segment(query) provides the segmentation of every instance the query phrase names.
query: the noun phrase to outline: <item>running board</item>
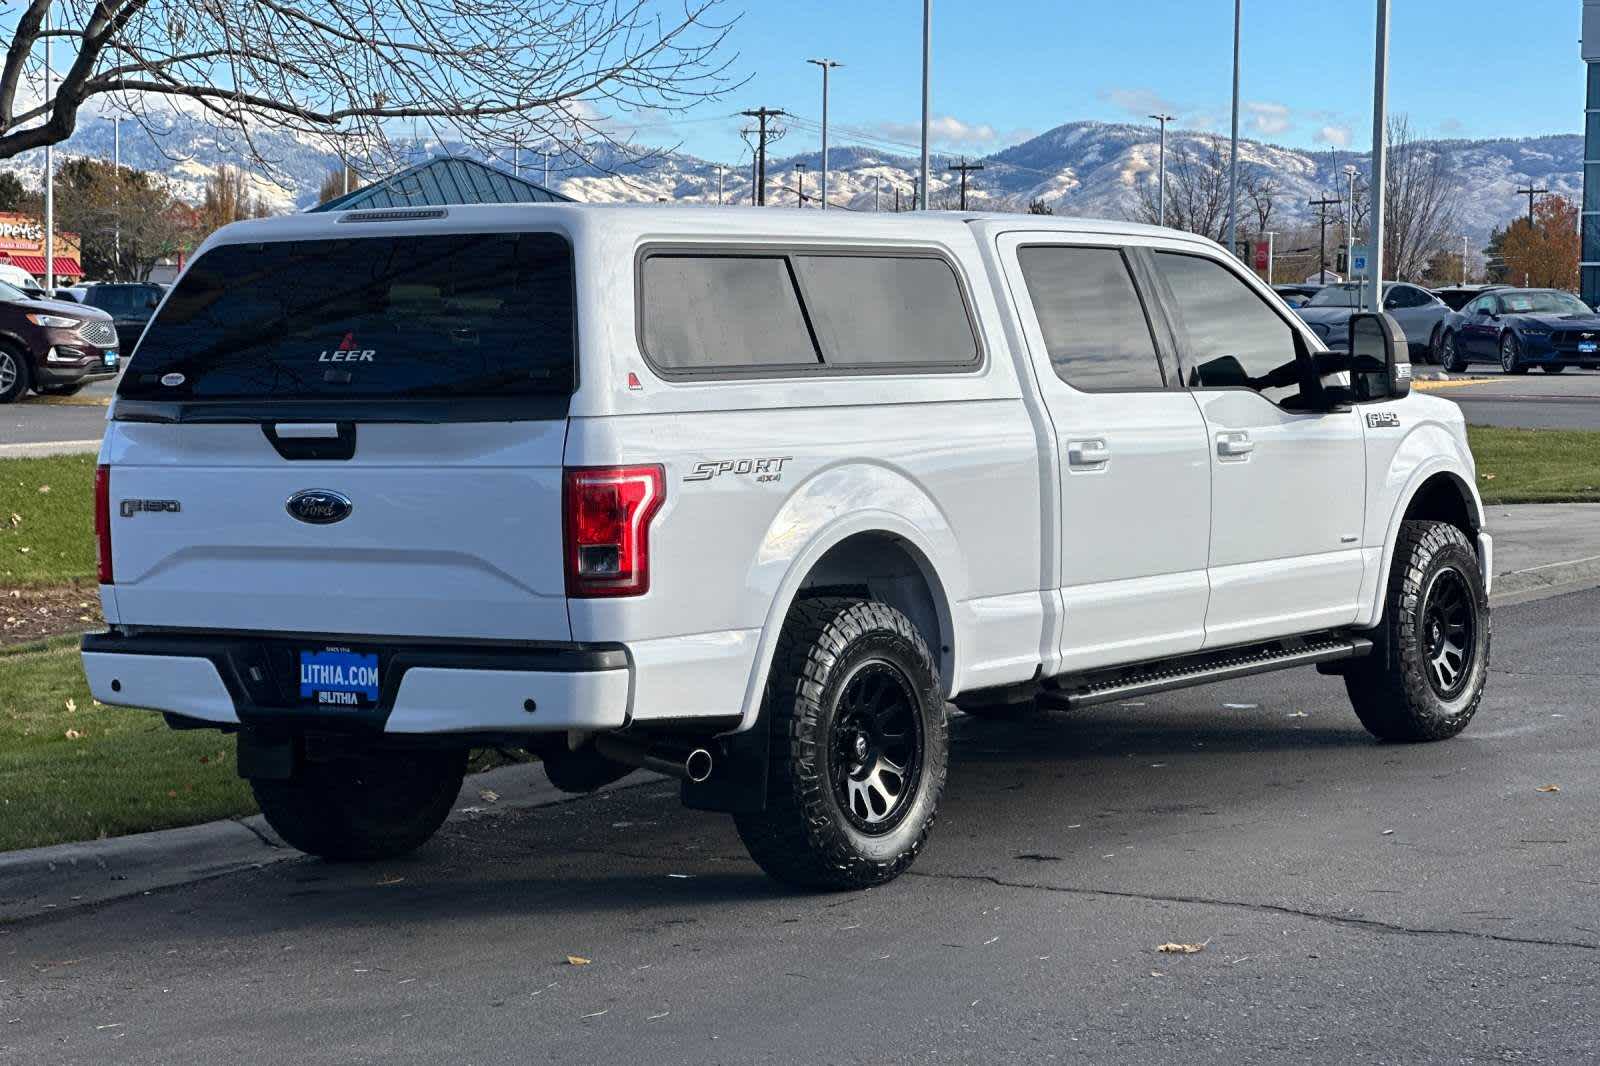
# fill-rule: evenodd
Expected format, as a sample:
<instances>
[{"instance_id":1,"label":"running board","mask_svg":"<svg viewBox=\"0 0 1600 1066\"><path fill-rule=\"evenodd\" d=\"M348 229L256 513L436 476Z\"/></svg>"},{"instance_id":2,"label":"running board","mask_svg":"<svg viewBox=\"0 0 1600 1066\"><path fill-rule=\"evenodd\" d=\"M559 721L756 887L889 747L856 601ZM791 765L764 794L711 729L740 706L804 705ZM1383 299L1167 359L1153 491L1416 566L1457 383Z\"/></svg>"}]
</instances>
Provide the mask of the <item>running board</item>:
<instances>
[{"instance_id":1,"label":"running board","mask_svg":"<svg viewBox=\"0 0 1600 1066\"><path fill-rule=\"evenodd\" d=\"M1054 687L1039 693L1040 704L1070 709L1285 669L1365 656L1373 650L1372 640L1359 636L1327 635L1245 646L1059 679Z\"/></svg>"}]
</instances>

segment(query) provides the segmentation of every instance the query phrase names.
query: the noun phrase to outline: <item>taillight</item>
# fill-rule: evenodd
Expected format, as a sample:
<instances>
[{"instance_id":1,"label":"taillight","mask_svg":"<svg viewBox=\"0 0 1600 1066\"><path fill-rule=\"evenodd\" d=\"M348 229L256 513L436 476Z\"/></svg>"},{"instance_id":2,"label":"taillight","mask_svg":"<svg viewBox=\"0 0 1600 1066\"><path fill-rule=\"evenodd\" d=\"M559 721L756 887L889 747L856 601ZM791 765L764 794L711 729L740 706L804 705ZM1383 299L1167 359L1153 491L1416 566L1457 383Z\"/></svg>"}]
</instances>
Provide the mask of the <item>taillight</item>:
<instances>
[{"instance_id":1,"label":"taillight","mask_svg":"<svg viewBox=\"0 0 1600 1066\"><path fill-rule=\"evenodd\" d=\"M94 528L97 545L97 573L99 584L113 584L110 519L109 466L101 464L96 467L94 486Z\"/></svg>"},{"instance_id":2,"label":"taillight","mask_svg":"<svg viewBox=\"0 0 1600 1066\"><path fill-rule=\"evenodd\" d=\"M649 525L664 501L664 469L659 465L644 466L569 468L564 471L563 498L567 595L574 597L602 597L642 595L649 589Z\"/></svg>"}]
</instances>

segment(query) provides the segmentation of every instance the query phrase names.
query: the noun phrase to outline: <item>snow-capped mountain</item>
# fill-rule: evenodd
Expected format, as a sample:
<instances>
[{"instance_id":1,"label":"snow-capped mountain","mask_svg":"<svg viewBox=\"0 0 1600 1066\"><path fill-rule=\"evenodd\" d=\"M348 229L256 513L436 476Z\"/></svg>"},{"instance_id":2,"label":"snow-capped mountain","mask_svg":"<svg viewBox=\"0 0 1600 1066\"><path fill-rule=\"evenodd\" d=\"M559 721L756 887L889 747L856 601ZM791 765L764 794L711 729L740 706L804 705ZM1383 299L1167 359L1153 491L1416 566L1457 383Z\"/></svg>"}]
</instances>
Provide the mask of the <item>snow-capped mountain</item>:
<instances>
[{"instance_id":1,"label":"snow-capped mountain","mask_svg":"<svg viewBox=\"0 0 1600 1066\"><path fill-rule=\"evenodd\" d=\"M1157 133L1153 127L1072 121L1015 146L972 161L985 167L970 177L969 205L1019 207L1040 198L1057 213L1105 217L1137 217L1139 182L1154 184L1158 157ZM1574 197L1582 194L1582 138L1574 134L1531 138L1425 142L1440 154L1459 194L1461 228L1476 241L1526 208L1514 190L1529 183ZM719 165L672 151L637 162L621 151L600 149L591 164L576 166L552 159L551 184L578 199L597 202L634 201L717 202ZM246 158L238 139L184 113L169 115L167 130L155 137L130 120L122 125L122 158L126 164L166 175L185 199L198 199L206 177L222 165L240 166ZM1270 172L1279 187L1273 216L1286 226L1311 220L1306 201L1341 191L1344 166L1368 167L1366 154L1299 150L1248 140L1240 142L1241 163ZM830 202L860 210L893 209L897 190L904 206L912 201L918 162L911 157L843 143L830 150ZM256 175L257 191L282 211L310 206L325 175L338 168L337 155L310 138L267 131L256 137L257 146L274 162L270 174ZM813 150L768 158L768 203L793 204L801 185L813 202L819 191L820 152ZM110 159L114 132L110 120L91 119L58 152L58 158L81 155ZM748 159L719 168L723 201L749 203L752 183ZM958 177L944 169L954 157L935 156L932 197L936 204L954 200ZM1169 158L1183 151L1206 155L1211 134L1169 131ZM40 152L0 162L35 187L41 172ZM477 155L460 145L420 141L403 152L414 160L446 152ZM541 181L543 161L536 151L522 153L523 175ZM803 135L796 131L779 146L790 149Z\"/></svg>"}]
</instances>

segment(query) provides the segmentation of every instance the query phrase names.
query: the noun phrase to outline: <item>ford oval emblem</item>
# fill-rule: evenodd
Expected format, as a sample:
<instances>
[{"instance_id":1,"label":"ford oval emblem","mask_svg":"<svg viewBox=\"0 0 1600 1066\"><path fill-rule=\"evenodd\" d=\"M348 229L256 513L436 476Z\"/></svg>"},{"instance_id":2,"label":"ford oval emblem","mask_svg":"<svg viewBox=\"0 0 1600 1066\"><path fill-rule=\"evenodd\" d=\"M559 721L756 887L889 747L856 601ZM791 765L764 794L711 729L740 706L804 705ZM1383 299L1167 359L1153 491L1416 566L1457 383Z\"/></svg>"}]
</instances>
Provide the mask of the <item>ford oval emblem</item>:
<instances>
[{"instance_id":1,"label":"ford oval emblem","mask_svg":"<svg viewBox=\"0 0 1600 1066\"><path fill-rule=\"evenodd\" d=\"M303 522L321 525L336 523L349 516L353 508L352 502L340 493L329 490L313 489L298 491L287 500L286 509L291 516Z\"/></svg>"}]
</instances>

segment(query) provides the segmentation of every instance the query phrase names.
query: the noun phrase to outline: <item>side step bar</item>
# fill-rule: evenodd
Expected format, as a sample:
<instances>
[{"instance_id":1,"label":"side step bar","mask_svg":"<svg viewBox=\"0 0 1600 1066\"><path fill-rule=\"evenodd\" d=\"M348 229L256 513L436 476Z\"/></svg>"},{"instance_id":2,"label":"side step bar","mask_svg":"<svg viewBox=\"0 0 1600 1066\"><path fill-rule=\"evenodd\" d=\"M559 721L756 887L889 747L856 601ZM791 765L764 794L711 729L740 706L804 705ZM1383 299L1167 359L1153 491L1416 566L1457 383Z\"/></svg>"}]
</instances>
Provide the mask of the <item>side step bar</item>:
<instances>
[{"instance_id":1,"label":"side step bar","mask_svg":"<svg viewBox=\"0 0 1600 1066\"><path fill-rule=\"evenodd\" d=\"M1071 709L1278 670L1364 656L1372 652L1372 640L1360 636L1328 635L1251 645L1146 664L1061 678L1038 695L1041 705Z\"/></svg>"}]
</instances>

